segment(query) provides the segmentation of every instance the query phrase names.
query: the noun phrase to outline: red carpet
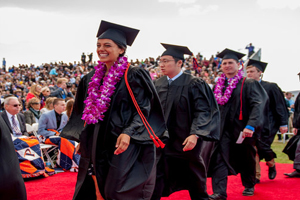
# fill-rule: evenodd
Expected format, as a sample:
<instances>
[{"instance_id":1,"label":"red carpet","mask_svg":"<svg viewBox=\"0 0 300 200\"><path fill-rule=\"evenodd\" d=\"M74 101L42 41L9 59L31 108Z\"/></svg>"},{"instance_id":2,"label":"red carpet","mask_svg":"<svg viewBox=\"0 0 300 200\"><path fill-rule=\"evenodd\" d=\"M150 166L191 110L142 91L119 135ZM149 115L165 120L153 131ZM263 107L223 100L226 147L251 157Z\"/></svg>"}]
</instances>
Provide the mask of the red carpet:
<instances>
[{"instance_id":1,"label":"red carpet","mask_svg":"<svg viewBox=\"0 0 300 200\"><path fill-rule=\"evenodd\" d=\"M276 164L277 170L277 176L275 180L268 180L268 172L265 163L261 163L262 170L262 174L261 183L257 184L255 188L255 195L251 197L246 197L242 196L243 188L241 184L240 176L230 176L229 179L227 193L228 191L228 200L265 200L269 199L276 200L291 200L300 199L299 188L300 178L286 178L283 173L293 171L292 164ZM47 178L41 178L33 180L28 180L25 182L27 193L28 200L71 200L74 192L77 175L77 173L65 172L51 176ZM191 200L187 191L182 191L173 194L167 198L162 198L162 200ZM212 192L211 185L211 181L209 178L208 183L208 193L211 194Z\"/></svg>"}]
</instances>

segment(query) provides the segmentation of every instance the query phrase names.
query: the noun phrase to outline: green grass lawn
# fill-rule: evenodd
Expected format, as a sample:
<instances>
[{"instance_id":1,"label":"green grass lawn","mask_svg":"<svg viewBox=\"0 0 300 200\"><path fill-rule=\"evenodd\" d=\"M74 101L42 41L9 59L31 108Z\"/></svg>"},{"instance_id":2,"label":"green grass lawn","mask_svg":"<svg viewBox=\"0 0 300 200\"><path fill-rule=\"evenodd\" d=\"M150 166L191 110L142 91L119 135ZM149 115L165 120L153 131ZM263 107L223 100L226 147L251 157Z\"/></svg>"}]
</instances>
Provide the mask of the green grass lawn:
<instances>
[{"instance_id":1,"label":"green grass lawn","mask_svg":"<svg viewBox=\"0 0 300 200\"><path fill-rule=\"evenodd\" d=\"M277 159L276 157L275 162L280 163L291 163L292 165L293 161L289 160L288 156L286 156L288 155L282 152L282 151L286 145L287 144L287 140L285 143L281 142L278 141L277 136L276 136L273 143L271 147L273 151L277 154Z\"/></svg>"}]
</instances>

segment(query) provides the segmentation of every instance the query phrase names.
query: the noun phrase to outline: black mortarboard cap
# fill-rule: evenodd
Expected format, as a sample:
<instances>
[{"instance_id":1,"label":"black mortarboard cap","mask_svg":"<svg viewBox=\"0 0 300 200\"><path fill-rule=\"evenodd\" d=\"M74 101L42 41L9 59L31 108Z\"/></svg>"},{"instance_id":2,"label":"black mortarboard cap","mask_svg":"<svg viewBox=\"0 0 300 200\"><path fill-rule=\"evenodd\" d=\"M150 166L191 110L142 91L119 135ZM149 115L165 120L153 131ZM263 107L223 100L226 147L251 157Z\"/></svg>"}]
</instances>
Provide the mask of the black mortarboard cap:
<instances>
[{"instance_id":1,"label":"black mortarboard cap","mask_svg":"<svg viewBox=\"0 0 300 200\"><path fill-rule=\"evenodd\" d=\"M184 60L184 54L193 55L193 53L188 49L189 48L185 46L181 46L169 44L161 43L162 46L166 49L161 56L168 55L172 56L179 59Z\"/></svg>"},{"instance_id":2,"label":"black mortarboard cap","mask_svg":"<svg viewBox=\"0 0 300 200\"><path fill-rule=\"evenodd\" d=\"M245 54L231 50L226 48L227 49L225 49L220 53L216 56L218 57L224 59L222 60L227 59L233 59L238 61L243 57L246 55L247 54Z\"/></svg>"},{"instance_id":3,"label":"black mortarboard cap","mask_svg":"<svg viewBox=\"0 0 300 200\"><path fill-rule=\"evenodd\" d=\"M139 30L112 23L102 20L99 27L98 32L96 37L99 39L110 39L114 41L116 43L122 46L126 47L127 45L130 46L131 46L134 41L136 37L139 32Z\"/></svg>"},{"instance_id":4,"label":"black mortarboard cap","mask_svg":"<svg viewBox=\"0 0 300 200\"><path fill-rule=\"evenodd\" d=\"M268 63L263 62L252 59L249 59L247 66L253 66L257 67L260 71L264 72Z\"/></svg>"}]
</instances>

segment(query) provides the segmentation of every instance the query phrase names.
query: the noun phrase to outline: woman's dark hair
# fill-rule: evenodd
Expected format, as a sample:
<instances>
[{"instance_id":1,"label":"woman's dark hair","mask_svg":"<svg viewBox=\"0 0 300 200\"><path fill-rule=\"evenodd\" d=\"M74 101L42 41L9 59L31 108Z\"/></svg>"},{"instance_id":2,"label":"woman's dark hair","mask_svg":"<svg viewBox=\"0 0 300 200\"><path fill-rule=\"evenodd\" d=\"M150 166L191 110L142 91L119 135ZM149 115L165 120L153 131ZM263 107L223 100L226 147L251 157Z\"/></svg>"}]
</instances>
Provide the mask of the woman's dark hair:
<instances>
[{"instance_id":1,"label":"woman's dark hair","mask_svg":"<svg viewBox=\"0 0 300 200\"><path fill-rule=\"evenodd\" d=\"M123 49L125 51L123 53L119 55L119 57L123 57L125 55L127 47L125 46L124 48L124 46L119 44L114 41L120 49Z\"/></svg>"}]
</instances>

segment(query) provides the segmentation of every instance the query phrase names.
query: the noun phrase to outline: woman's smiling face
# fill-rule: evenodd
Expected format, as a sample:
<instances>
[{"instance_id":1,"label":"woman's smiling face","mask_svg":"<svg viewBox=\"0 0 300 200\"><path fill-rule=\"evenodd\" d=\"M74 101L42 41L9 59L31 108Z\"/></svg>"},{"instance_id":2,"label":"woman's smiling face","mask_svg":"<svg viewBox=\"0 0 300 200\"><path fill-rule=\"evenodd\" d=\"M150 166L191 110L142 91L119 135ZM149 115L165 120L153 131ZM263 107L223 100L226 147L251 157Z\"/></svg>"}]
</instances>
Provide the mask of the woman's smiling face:
<instances>
[{"instance_id":1,"label":"woman's smiling face","mask_svg":"<svg viewBox=\"0 0 300 200\"><path fill-rule=\"evenodd\" d=\"M101 62L103 62L107 64L113 63L116 61L120 54L124 53L125 50L118 47L118 45L110 39L98 39L97 44L97 53L99 58Z\"/></svg>"}]
</instances>

